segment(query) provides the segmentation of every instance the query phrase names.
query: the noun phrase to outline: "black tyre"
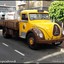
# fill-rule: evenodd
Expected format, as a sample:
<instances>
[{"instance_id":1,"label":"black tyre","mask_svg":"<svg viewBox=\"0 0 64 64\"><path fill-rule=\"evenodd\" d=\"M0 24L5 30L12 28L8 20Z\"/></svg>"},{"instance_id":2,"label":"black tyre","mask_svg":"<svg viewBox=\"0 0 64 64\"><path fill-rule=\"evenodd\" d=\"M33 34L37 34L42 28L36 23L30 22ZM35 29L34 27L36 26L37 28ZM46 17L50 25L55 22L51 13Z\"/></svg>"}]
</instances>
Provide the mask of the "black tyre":
<instances>
[{"instance_id":1,"label":"black tyre","mask_svg":"<svg viewBox=\"0 0 64 64\"><path fill-rule=\"evenodd\" d=\"M62 40L61 42L57 42L51 44L54 46L58 46L62 44Z\"/></svg>"},{"instance_id":2,"label":"black tyre","mask_svg":"<svg viewBox=\"0 0 64 64\"><path fill-rule=\"evenodd\" d=\"M7 28L3 29L3 37L5 38L9 38L10 37L7 33Z\"/></svg>"},{"instance_id":3,"label":"black tyre","mask_svg":"<svg viewBox=\"0 0 64 64\"><path fill-rule=\"evenodd\" d=\"M27 37L28 46L32 49L35 50L39 49L38 48L38 44L36 42L35 37L33 33L29 33Z\"/></svg>"},{"instance_id":4,"label":"black tyre","mask_svg":"<svg viewBox=\"0 0 64 64\"><path fill-rule=\"evenodd\" d=\"M18 36L19 32L14 30L13 31L12 38L17 39L19 35Z\"/></svg>"}]
</instances>

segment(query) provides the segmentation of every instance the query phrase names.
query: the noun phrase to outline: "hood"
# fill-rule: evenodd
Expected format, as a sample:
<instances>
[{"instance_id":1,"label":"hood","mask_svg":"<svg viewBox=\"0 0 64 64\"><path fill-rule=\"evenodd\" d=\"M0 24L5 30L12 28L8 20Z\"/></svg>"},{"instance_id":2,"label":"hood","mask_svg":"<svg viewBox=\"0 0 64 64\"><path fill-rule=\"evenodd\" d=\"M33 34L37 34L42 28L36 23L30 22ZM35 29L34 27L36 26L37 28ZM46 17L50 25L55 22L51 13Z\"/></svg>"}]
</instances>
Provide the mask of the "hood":
<instances>
[{"instance_id":1,"label":"hood","mask_svg":"<svg viewBox=\"0 0 64 64\"><path fill-rule=\"evenodd\" d=\"M29 22L35 26L45 29L52 27L55 23L54 23L49 20L34 20Z\"/></svg>"},{"instance_id":2,"label":"hood","mask_svg":"<svg viewBox=\"0 0 64 64\"><path fill-rule=\"evenodd\" d=\"M40 30L44 30L47 34L49 37L49 38L53 37L51 36L53 33L53 27L55 23L54 23L49 20L33 20L35 21L30 21L30 23L37 27L39 27Z\"/></svg>"}]
</instances>

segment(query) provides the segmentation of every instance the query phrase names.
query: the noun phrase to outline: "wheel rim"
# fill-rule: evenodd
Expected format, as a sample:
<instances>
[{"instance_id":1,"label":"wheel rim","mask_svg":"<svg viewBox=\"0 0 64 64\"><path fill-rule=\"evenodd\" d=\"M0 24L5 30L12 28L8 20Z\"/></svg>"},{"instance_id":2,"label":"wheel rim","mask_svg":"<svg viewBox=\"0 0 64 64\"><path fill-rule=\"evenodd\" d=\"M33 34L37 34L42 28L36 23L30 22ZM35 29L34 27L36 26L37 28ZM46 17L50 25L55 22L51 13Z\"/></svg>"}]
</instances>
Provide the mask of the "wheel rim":
<instances>
[{"instance_id":1,"label":"wheel rim","mask_svg":"<svg viewBox=\"0 0 64 64\"><path fill-rule=\"evenodd\" d=\"M29 44L32 45L34 44L34 40L31 36L31 38L29 38Z\"/></svg>"}]
</instances>

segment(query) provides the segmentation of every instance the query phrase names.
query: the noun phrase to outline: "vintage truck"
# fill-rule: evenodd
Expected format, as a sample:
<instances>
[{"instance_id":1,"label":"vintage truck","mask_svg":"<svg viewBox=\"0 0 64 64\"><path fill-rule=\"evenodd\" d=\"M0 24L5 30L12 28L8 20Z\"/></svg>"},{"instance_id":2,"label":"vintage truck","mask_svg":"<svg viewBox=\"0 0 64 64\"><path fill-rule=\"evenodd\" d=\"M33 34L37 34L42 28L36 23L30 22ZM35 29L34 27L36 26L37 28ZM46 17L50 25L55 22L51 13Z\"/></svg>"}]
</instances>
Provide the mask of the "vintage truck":
<instances>
[{"instance_id":1,"label":"vintage truck","mask_svg":"<svg viewBox=\"0 0 64 64\"><path fill-rule=\"evenodd\" d=\"M59 45L63 42L64 38L64 33L63 33L61 28L58 24L53 22L50 20L48 12L43 10L24 10L20 12L20 18L17 20L2 20L3 25L2 23L3 29L3 37L7 38L12 37L18 37L26 39L29 47L32 49L38 49L39 44L46 44Z\"/></svg>"}]
</instances>

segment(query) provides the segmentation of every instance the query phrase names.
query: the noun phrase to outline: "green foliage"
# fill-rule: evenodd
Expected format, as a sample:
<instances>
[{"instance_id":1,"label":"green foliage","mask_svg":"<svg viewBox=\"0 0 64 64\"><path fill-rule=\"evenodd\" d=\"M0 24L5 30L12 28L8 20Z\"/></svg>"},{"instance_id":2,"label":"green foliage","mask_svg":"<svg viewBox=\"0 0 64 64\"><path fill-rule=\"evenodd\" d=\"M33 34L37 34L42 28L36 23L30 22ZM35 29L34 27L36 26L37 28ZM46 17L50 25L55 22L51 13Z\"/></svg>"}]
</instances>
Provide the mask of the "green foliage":
<instances>
[{"instance_id":1,"label":"green foliage","mask_svg":"<svg viewBox=\"0 0 64 64\"><path fill-rule=\"evenodd\" d=\"M64 0L54 0L57 1L64 1Z\"/></svg>"},{"instance_id":2,"label":"green foliage","mask_svg":"<svg viewBox=\"0 0 64 64\"><path fill-rule=\"evenodd\" d=\"M52 2L49 8L49 14L52 19L54 18L58 21L63 21L64 19L64 1L56 1Z\"/></svg>"}]
</instances>

